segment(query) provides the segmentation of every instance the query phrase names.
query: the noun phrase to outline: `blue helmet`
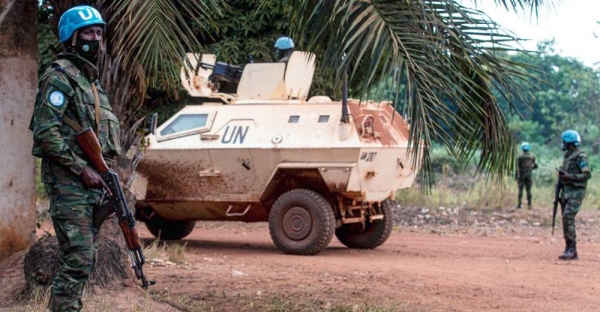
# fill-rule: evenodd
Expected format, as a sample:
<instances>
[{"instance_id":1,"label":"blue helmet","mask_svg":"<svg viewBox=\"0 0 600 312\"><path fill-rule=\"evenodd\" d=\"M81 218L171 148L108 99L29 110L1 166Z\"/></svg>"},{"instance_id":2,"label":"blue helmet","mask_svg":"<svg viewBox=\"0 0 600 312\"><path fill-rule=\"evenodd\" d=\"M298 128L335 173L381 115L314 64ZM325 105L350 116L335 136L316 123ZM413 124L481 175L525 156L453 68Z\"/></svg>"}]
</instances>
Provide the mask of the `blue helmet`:
<instances>
[{"instance_id":1,"label":"blue helmet","mask_svg":"<svg viewBox=\"0 0 600 312\"><path fill-rule=\"evenodd\" d=\"M284 37L279 37L276 41L274 46L276 49L283 50L293 49L294 47L294 43L292 39L288 37L282 36Z\"/></svg>"},{"instance_id":2,"label":"blue helmet","mask_svg":"<svg viewBox=\"0 0 600 312\"><path fill-rule=\"evenodd\" d=\"M523 142L520 147L522 149L520 150L526 151L530 151L531 149L531 147L529 143L527 142Z\"/></svg>"},{"instance_id":3,"label":"blue helmet","mask_svg":"<svg viewBox=\"0 0 600 312\"><path fill-rule=\"evenodd\" d=\"M102 18L98 10L93 7L84 5L76 6L64 12L60 18L58 27L59 31L59 39L62 44L68 41L76 30L85 27L93 25L100 25L105 26L106 24Z\"/></svg>"},{"instance_id":4,"label":"blue helmet","mask_svg":"<svg viewBox=\"0 0 600 312\"><path fill-rule=\"evenodd\" d=\"M575 147L579 146L581 139L581 138L578 132L574 130L566 130L566 131L562 133L561 137L563 142L563 147L561 148L565 149L567 144L572 143Z\"/></svg>"}]
</instances>

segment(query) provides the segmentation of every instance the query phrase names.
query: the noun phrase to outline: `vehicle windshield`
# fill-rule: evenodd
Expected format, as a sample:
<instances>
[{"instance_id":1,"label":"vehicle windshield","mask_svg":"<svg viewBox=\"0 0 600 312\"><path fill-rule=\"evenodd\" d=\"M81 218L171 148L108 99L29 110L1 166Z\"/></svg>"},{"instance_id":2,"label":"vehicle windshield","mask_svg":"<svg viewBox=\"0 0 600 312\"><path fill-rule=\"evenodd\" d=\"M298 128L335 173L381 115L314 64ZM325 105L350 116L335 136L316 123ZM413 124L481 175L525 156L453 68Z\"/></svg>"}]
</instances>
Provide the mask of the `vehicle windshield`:
<instances>
[{"instance_id":1,"label":"vehicle windshield","mask_svg":"<svg viewBox=\"0 0 600 312\"><path fill-rule=\"evenodd\" d=\"M208 118L208 114L183 114L179 116L159 133L162 136L169 135L175 133L187 131L192 130L206 126Z\"/></svg>"}]
</instances>

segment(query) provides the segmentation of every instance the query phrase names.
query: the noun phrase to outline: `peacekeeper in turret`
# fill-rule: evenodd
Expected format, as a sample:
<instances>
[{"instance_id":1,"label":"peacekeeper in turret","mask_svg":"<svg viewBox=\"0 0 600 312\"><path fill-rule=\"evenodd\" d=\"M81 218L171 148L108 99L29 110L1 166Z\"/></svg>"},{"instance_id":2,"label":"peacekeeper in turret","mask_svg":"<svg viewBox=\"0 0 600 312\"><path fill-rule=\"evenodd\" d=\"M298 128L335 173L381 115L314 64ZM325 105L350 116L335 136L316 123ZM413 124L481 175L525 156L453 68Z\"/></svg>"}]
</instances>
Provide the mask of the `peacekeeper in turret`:
<instances>
[{"instance_id":1,"label":"peacekeeper in turret","mask_svg":"<svg viewBox=\"0 0 600 312\"><path fill-rule=\"evenodd\" d=\"M277 52L277 58L279 58L279 62L283 62L287 63L289 60L294 50L294 43L292 39L290 37L282 36L277 39L274 46L276 48Z\"/></svg>"}]
</instances>

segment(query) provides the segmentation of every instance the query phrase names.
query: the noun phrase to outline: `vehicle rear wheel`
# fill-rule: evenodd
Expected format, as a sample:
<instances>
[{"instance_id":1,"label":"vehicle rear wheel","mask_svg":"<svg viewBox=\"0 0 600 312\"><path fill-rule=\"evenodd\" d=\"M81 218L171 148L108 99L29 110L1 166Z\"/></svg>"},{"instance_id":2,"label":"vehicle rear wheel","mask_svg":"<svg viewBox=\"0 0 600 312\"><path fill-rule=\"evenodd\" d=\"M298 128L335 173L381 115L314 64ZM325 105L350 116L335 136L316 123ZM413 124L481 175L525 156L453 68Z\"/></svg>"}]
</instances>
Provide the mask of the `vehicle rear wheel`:
<instances>
[{"instance_id":1,"label":"vehicle rear wheel","mask_svg":"<svg viewBox=\"0 0 600 312\"><path fill-rule=\"evenodd\" d=\"M145 222L148 229L155 237L164 240L178 240L183 238L191 233L194 228L196 221L182 221L168 220L161 217L156 213L152 218Z\"/></svg>"},{"instance_id":2,"label":"vehicle rear wheel","mask_svg":"<svg viewBox=\"0 0 600 312\"><path fill-rule=\"evenodd\" d=\"M287 254L306 255L314 255L325 249L332 239L335 229L335 217L333 209L323 196L311 190L305 189L295 189L285 193L279 197L272 207L269 216L269 226L271 237L277 248Z\"/></svg>"},{"instance_id":3,"label":"vehicle rear wheel","mask_svg":"<svg viewBox=\"0 0 600 312\"><path fill-rule=\"evenodd\" d=\"M386 200L381 203L381 209L384 216L383 220L375 220L372 222L368 222L363 231L362 227L357 224L345 224L336 229L335 234L341 243L350 248L365 249L373 249L384 243L390 236L393 226L392 209L393 201L389 200Z\"/></svg>"}]
</instances>

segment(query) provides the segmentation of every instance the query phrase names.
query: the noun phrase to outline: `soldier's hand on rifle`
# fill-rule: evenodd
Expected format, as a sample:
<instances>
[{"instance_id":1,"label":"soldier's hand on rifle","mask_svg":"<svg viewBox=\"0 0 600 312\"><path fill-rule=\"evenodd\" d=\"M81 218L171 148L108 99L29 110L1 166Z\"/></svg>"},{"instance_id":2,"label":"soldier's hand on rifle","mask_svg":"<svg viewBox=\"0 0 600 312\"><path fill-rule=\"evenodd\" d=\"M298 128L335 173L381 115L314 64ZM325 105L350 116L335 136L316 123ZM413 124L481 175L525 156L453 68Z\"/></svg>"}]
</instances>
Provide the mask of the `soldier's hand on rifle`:
<instances>
[{"instance_id":1,"label":"soldier's hand on rifle","mask_svg":"<svg viewBox=\"0 0 600 312\"><path fill-rule=\"evenodd\" d=\"M562 181L565 181L570 180L570 175L566 172L562 170L560 170L558 171L559 175L559 179Z\"/></svg>"},{"instance_id":2,"label":"soldier's hand on rifle","mask_svg":"<svg viewBox=\"0 0 600 312\"><path fill-rule=\"evenodd\" d=\"M83 170L81 174L81 175L83 182L86 187L95 189L99 189L103 188L105 184L98 172L90 166L86 166Z\"/></svg>"}]
</instances>

